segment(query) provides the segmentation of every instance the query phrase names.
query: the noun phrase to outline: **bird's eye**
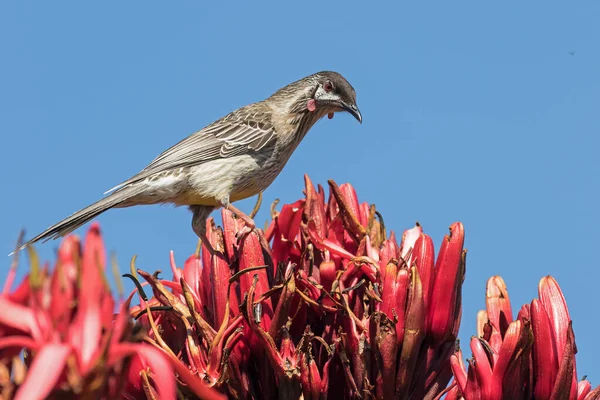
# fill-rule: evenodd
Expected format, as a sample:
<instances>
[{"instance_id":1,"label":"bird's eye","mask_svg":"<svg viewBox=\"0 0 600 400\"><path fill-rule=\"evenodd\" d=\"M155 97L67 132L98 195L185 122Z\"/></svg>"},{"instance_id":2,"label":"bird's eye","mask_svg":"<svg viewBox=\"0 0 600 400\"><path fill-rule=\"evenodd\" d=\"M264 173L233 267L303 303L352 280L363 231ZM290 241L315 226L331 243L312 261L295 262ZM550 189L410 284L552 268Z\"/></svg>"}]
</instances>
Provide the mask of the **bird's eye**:
<instances>
[{"instance_id":1,"label":"bird's eye","mask_svg":"<svg viewBox=\"0 0 600 400\"><path fill-rule=\"evenodd\" d=\"M329 91L333 90L333 85L331 81L326 81L323 86L323 87L326 92L331 92Z\"/></svg>"}]
</instances>

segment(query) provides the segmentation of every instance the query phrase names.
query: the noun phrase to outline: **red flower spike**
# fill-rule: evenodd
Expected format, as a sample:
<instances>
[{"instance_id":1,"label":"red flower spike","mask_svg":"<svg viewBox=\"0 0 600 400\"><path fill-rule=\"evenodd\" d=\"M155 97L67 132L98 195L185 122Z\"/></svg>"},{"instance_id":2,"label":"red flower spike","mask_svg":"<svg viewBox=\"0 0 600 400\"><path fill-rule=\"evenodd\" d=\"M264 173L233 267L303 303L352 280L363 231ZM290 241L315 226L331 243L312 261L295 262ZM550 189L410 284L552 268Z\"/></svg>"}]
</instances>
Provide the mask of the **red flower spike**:
<instances>
[{"instance_id":1,"label":"red flower spike","mask_svg":"<svg viewBox=\"0 0 600 400\"><path fill-rule=\"evenodd\" d=\"M396 362L397 348L397 343L396 332L393 321L388 318L385 314L376 312L370 318L370 332L371 336L370 340L371 346L375 346L373 350L375 362L374 366L375 384L375 390L377 398L393 400L395 392Z\"/></svg>"},{"instance_id":2,"label":"red flower spike","mask_svg":"<svg viewBox=\"0 0 600 400\"><path fill-rule=\"evenodd\" d=\"M456 301L462 286L462 282L464 277L464 266L461 260L464 241L464 229L462 223L455 223L450 228L450 234L444 238L435 266L436 275L434 279L434 285L435 289L432 293L430 309L428 314L429 326L429 333L436 342L444 342L452 333L457 315L457 311L455 307Z\"/></svg>"},{"instance_id":3,"label":"red flower spike","mask_svg":"<svg viewBox=\"0 0 600 400\"><path fill-rule=\"evenodd\" d=\"M424 305L422 284L416 267L412 267L410 272L411 276L404 334L399 361L398 374L396 380L396 392L408 394L413 374L422 342L425 336L425 323L426 311Z\"/></svg>"},{"instance_id":4,"label":"red flower spike","mask_svg":"<svg viewBox=\"0 0 600 400\"><path fill-rule=\"evenodd\" d=\"M112 315L113 301L103 277L104 262L83 257L61 247L61 260L53 273L40 269L14 292L0 299L12 311L0 317L0 392L10 393L1 374L13 367L8 362L25 344L30 350L25 368L33 365L48 342L72 348L56 381L48 383L51 392L79 387L85 395L87 382L99 382L107 398L170 398L175 392L164 385L177 385L182 395L204 398L222 397L214 388L232 398L280 397L314 399L324 397L441 398L453 371L461 377L447 389L447 398L532 398L534 387L535 367L529 320L534 318L533 307L522 307L514 323L522 324L514 344L509 324L512 317L507 297L503 295L503 282L492 281L488 310L478 315L477 337L470 340L474 358L467 369L459 356L452 356L461 313L461 287L465 269L464 234L461 223L453 224L434 263L434 243L418 226L405 232L400 251L392 232L388 239L373 204L360 203L352 186L331 184L331 195L327 204L323 188L316 189L306 176L306 198L272 212L273 220L269 227L270 251L264 247L264 235L253 232L239 242L236 234L243 224L229 212L223 212L223 231L210 222L207 231L209 240L223 256L202 251L201 256L188 259L181 270L171 261L172 279L162 281L146 273L155 297ZM556 360L556 374L561 360L561 390L567 390L569 376L575 376L574 342L565 335L562 356ZM88 305L76 283L86 275L95 277L89 291L97 295L96 303ZM228 283L233 271L242 271L262 265L275 266L273 270L255 270ZM143 348L151 348L165 365L145 358ZM591 396L591 387L581 384L580 397ZM26 320L16 321L8 314L21 311ZM547 318L551 341L556 334L551 318ZM244 299L244 311L239 315L237 303ZM546 311L547 302L540 300L537 308ZM139 317L132 329L129 314ZM313 337L310 329L301 334L307 325L321 336ZM93 333L86 339L82 332L91 327ZM77 248L77 242L70 237L68 245ZM507 389L507 382L524 382ZM92 323L82 323L80 312ZM11 381L12 389L24 386Z\"/></svg>"},{"instance_id":5,"label":"red flower spike","mask_svg":"<svg viewBox=\"0 0 600 400\"><path fill-rule=\"evenodd\" d=\"M350 210L354 216L356 216L360 223L363 224L360 220L360 208L359 204L358 197L355 190L352 185L348 183L345 183L341 185L340 184L339 189L342 195L344 202L348 205ZM339 206L339 199L336 197L338 204Z\"/></svg>"},{"instance_id":6,"label":"red flower spike","mask_svg":"<svg viewBox=\"0 0 600 400\"><path fill-rule=\"evenodd\" d=\"M550 396L550 400L567 399L576 399L577 393L577 386L573 387L574 359L576 352L574 334L571 321L568 324L566 342L563 351L562 358L560 362L556 379L552 392Z\"/></svg>"},{"instance_id":7,"label":"red flower spike","mask_svg":"<svg viewBox=\"0 0 600 400\"><path fill-rule=\"evenodd\" d=\"M201 293L201 297L203 304L207 309L207 316L211 319L215 318L215 305L214 298L222 295L222 289L219 294L214 294L215 285L212 279L216 273L211 269L219 263L216 257L211 255L203 242L201 258L202 259L201 280L202 284L199 284L199 289ZM206 236L212 247L217 251L224 253L226 249L223 239L223 234L219 235L218 230L214 222L213 218L208 218L206 222ZM225 221L232 221L231 223L235 225L235 221L229 211L223 210L222 215L225 226ZM222 306L220 309L222 315ZM220 324L215 323L218 327Z\"/></svg>"},{"instance_id":8,"label":"red flower spike","mask_svg":"<svg viewBox=\"0 0 600 400\"><path fill-rule=\"evenodd\" d=\"M319 400L321 396L322 381L320 375L318 367L312 356L307 353L302 353L300 361L300 376L304 399L307 400Z\"/></svg>"},{"instance_id":9,"label":"red flower spike","mask_svg":"<svg viewBox=\"0 0 600 400\"><path fill-rule=\"evenodd\" d=\"M538 292L540 301L548 314L554 333L554 342L556 346L556 351L557 359L561 360L564 354L570 323L571 322L568 310L564 296L556 280L550 276L541 279L538 288ZM571 383L571 393L576 392L577 383L575 361L573 361L573 375Z\"/></svg>"},{"instance_id":10,"label":"red flower spike","mask_svg":"<svg viewBox=\"0 0 600 400\"><path fill-rule=\"evenodd\" d=\"M515 355L520 350L518 347L523 327L523 323L517 320L510 324L504 336L504 340L498 352L499 354L498 360L494 367L494 385L492 389L497 396L502 392L502 383L505 373L509 367L511 365L515 363Z\"/></svg>"},{"instance_id":11,"label":"red flower spike","mask_svg":"<svg viewBox=\"0 0 600 400\"><path fill-rule=\"evenodd\" d=\"M286 329L282 330L284 335L280 351L278 351L272 337L264 330L261 327L254 317L255 297L255 292L259 278L255 273L252 284L249 287L246 305L246 319L253 333L255 334L257 342L260 343L262 352L267 358L277 377L280 398L298 398L300 391L300 376L299 355L295 351ZM256 347L257 351L260 348Z\"/></svg>"},{"instance_id":12,"label":"red flower spike","mask_svg":"<svg viewBox=\"0 0 600 400\"><path fill-rule=\"evenodd\" d=\"M467 374L467 382L466 387L464 393L465 398L471 400L488 400L483 397L480 384L476 366L475 361L469 358L468 362L469 366Z\"/></svg>"},{"instance_id":13,"label":"red flower spike","mask_svg":"<svg viewBox=\"0 0 600 400\"><path fill-rule=\"evenodd\" d=\"M493 372L490 357L483 344L482 343L482 339L476 337L472 337L470 343L471 350L477 367L477 372L481 385L482 395L484 399L501 399L501 393L494 392Z\"/></svg>"},{"instance_id":14,"label":"red flower spike","mask_svg":"<svg viewBox=\"0 0 600 400\"><path fill-rule=\"evenodd\" d=\"M548 315L551 326L553 330L553 335L555 339L556 353L559 359L562 358L567 339L570 318L567 306L563 294L554 278L548 276L541 279L538 288L538 294L541 302Z\"/></svg>"},{"instance_id":15,"label":"red flower spike","mask_svg":"<svg viewBox=\"0 0 600 400\"><path fill-rule=\"evenodd\" d=\"M296 286L295 281L293 264L289 263L285 273L283 289L274 313L272 321L269 328L269 335L272 337L276 337L281 327L285 326L289 317L293 299L295 298Z\"/></svg>"},{"instance_id":16,"label":"red flower spike","mask_svg":"<svg viewBox=\"0 0 600 400\"><path fill-rule=\"evenodd\" d=\"M461 400L462 398L460 391L457 385L453 384L448 388L448 390L444 399L447 400ZM442 396L438 396L433 400L438 400L442 398Z\"/></svg>"},{"instance_id":17,"label":"red flower spike","mask_svg":"<svg viewBox=\"0 0 600 400\"><path fill-rule=\"evenodd\" d=\"M206 318L204 314L205 299L206 293L204 288L202 275L203 269L201 258L195 255L191 255L185 262L183 272L183 279L187 284L196 303L196 307L195 308L199 314Z\"/></svg>"},{"instance_id":18,"label":"red flower spike","mask_svg":"<svg viewBox=\"0 0 600 400\"><path fill-rule=\"evenodd\" d=\"M266 265L264 260L261 246L256 232L252 232L245 237L240 246L239 267L239 271L254 267L262 266ZM250 274L245 274L240 277L240 287L242 295L248 291L252 285L252 276L256 275L258 280L256 284L255 293L259 297L266 293L269 289L269 283L267 273L265 269L261 269ZM260 324L264 330L268 330L273 316L273 310L270 298L266 298L262 303L262 316Z\"/></svg>"},{"instance_id":19,"label":"red flower spike","mask_svg":"<svg viewBox=\"0 0 600 400\"><path fill-rule=\"evenodd\" d=\"M380 268L381 274L381 281L384 282L385 280L385 269L389 262L393 260L393 259L398 260L399 257L398 252L398 247L395 241L393 241L390 239L386 239L383 243L380 250L379 254L379 258L380 258L378 263Z\"/></svg>"},{"instance_id":20,"label":"red flower spike","mask_svg":"<svg viewBox=\"0 0 600 400\"><path fill-rule=\"evenodd\" d=\"M461 393L465 393L468 378L467 373L467 369L463 361L463 356L462 352L459 348L450 358L450 365L454 376L455 382Z\"/></svg>"},{"instance_id":21,"label":"red flower spike","mask_svg":"<svg viewBox=\"0 0 600 400\"><path fill-rule=\"evenodd\" d=\"M538 299L534 299L531 304L531 320L535 341L533 347L533 357L535 376L534 398L539 400L551 398L550 397L558 371L558 362L552 327L545 309Z\"/></svg>"},{"instance_id":22,"label":"red flower spike","mask_svg":"<svg viewBox=\"0 0 600 400\"><path fill-rule=\"evenodd\" d=\"M236 256L235 251L237 240L236 233L245 226L242 220L234 218L234 214L230 211L224 208L221 211L223 226L223 243L216 243L219 245L224 246L225 254L230 262L233 262ZM215 229L214 220L210 217L208 220L211 224L211 230ZM204 257L209 257L209 252L203 247L203 253ZM214 247L211 236L208 236L209 228L207 223L207 235ZM208 261L207 258L203 258L204 264L206 266Z\"/></svg>"},{"instance_id":23,"label":"red flower spike","mask_svg":"<svg viewBox=\"0 0 600 400\"><path fill-rule=\"evenodd\" d=\"M396 299L394 307L395 314L397 318L396 327L397 338L399 346L403 343L405 334L406 315L407 309L407 304L409 293L410 273L408 269L403 268L398 271L396 279L395 286ZM393 314L388 317L392 318L394 314Z\"/></svg>"},{"instance_id":24,"label":"red flower spike","mask_svg":"<svg viewBox=\"0 0 600 400\"><path fill-rule=\"evenodd\" d=\"M95 269L99 267L103 269L106 264L105 257L105 250L102 238L101 239L100 225L96 222L91 224L90 228L86 235L83 249L83 268L89 267Z\"/></svg>"},{"instance_id":25,"label":"red flower spike","mask_svg":"<svg viewBox=\"0 0 600 400\"><path fill-rule=\"evenodd\" d=\"M424 304L427 311L429 307L432 292L435 272L434 269L434 260L435 260L433 239L425 234L420 234L414 245L414 248L412 252L411 265L416 265L422 283Z\"/></svg>"},{"instance_id":26,"label":"red flower spike","mask_svg":"<svg viewBox=\"0 0 600 400\"><path fill-rule=\"evenodd\" d=\"M103 274L105 262L104 244L101 238L99 224L93 223L86 236L82 258L81 294L79 298L79 306L69 333L69 341L76 352L79 366L84 374L92 367L92 363L102 335L101 302L106 293L105 278Z\"/></svg>"},{"instance_id":27,"label":"red flower spike","mask_svg":"<svg viewBox=\"0 0 600 400\"><path fill-rule=\"evenodd\" d=\"M326 231L326 215L325 206L320 197L317 193L308 175L304 175L305 185L306 201L304 209L304 220L307 221L312 220L315 225L316 231L319 237L325 237Z\"/></svg>"},{"instance_id":28,"label":"red flower spike","mask_svg":"<svg viewBox=\"0 0 600 400\"><path fill-rule=\"evenodd\" d=\"M210 256L210 268L207 269L210 271L210 279L203 284L212 286L211 295L211 300L210 304L212 309L214 322L215 326L220 326L223 320L225 312L227 306L229 281L231 274L229 265L225 259L224 255L220 251L223 247L223 233L220 229L216 229L213 235L216 239L214 243L218 246L213 246L217 251L215 254ZM238 309L237 296L233 295L229 297L229 305L233 311Z\"/></svg>"},{"instance_id":29,"label":"red flower spike","mask_svg":"<svg viewBox=\"0 0 600 400\"><path fill-rule=\"evenodd\" d=\"M13 370L6 380L0 379L0 390L6 395L12 379L19 388L15 398L31 399L60 396L77 396L89 398L114 398L118 396L116 381L121 382L127 393L134 391L141 395L140 389L156 394L165 399L175 398L175 379L167 364L163 353L146 344L126 342L135 340L131 335L129 316L129 299L125 302L113 322L114 300L107 288L104 273L104 250L98 225L94 224L88 234L81 259L75 252L68 252L64 249L76 242L72 239L65 239L67 247L58 249L62 261L51 275L47 269L36 273L36 286L18 294L27 306L22 310L21 321L0 320L0 349L9 348L11 352L27 350L26 363L22 368L28 368L27 379L23 378L24 372ZM141 382L139 378L128 380L124 361L134 353L140 357L138 365L149 365L151 369L142 371L147 376L158 370L166 374ZM69 301L70 313L55 313L47 307L62 301ZM27 331L21 332L15 328L23 324L23 316L31 315L31 320L25 319L25 324L31 324ZM5 301L7 310L15 310L15 304L7 297L0 296L0 302ZM77 286L80 280L81 287L65 296L64 289ZM4 361L0 361L0 371L7 366ZM83 260L79 272L77 266L79 259Z\"/></svg>"},{"instance_id":30,"label":"red flower spike","mask_svg":"<svg viewBox=\"0 0 600 400\"><path fill-rule=\"evenodd\" d=\"M371 206L366 202L360 203L359 210L358 218L360 222L364 227L368 227L369 225L369 221L371 213ZM375 238L375 236L372 237Z\"/></svg>"},{"instance_id":31,"label":"red flower spike","mask_svg":"<svg viewBox=\"0 0 600 400\"><path fill-rule=\"evenodd\" d=\"M398 269L396 263L390 262L382 271L382 301L380 309L387 317L393 320L398 314L396 300L398 296L396 280Z\"/></svg>"},{"instance_id":32,"label":"red flower spike","mask_svg":"<svg viewBox=\"0 0 600 400\"><path fill-rule=\"evenodd\" d=\"M513 321L511 305L506 286L503 280L500 276L493 276L488 281L486 287L486 305L488 317L493 326L497 329L494 331L503 336L509 324Z\"/></svg>"},{"instance_id":33,"label":"red flower spike","mask_svg":"<svg viewBox=\"0 0 600 400\"><path fill-rule=\"evenodd\" d=\"M357 198L353 188L349 185L342 185L342 187L338 187L334 181L330 180L329 183L332 195L335 197L344 226L347 232L355 243L359 243L366 234L366 229L360 222L358 219L358 215L359 211Z\"/></svg>"},{"instance_id":34,"label":"red flower spike","mask_svg":"<svg viewBox=\"0 0 600 400\"><path fill-rule=\"evenodd\" d=\"M577 400L585 400L587 395L591 392L591 386L590 382L584 379L579 382L578 381L577 394Z\"/></svg>"},{"instance_id":35,"label":"red flower spike","mask_svg":"<svg viewBox=\"0 0 600 400\"><path fill-rule=\"evenodd\" d=\"M533 300L531 304L522 306L515 321L511 322L503 336L494 325L502 326L500 314L509 315L509 307L504 284L498 277L492 277L488 286L488 310L478 313L477 330L480 338L473 338L471 342L474 361L469 363L468 375L456 355L451 358L452 370L459 388L465 399L477 398L488 399L500 398L521 399L567 399L572 400L600 398L600 388L591 392L591 384L584 382L576 383L575 358L576 348L573 330L564 298L556 281L550 277L543 278L539 284L540 299ZM497 323L487 323L487 314L494 315ZM564 347L556 342L565 337ZM488 383L491 365L492 383ZM496 340L488 345L485 339Z\"/></svg>"},{"instance_id":36,"label":"red flower spike","mask_svg":"<svg viewBox=\"0 0 600 400\"><path fill-rule=\"evenodd\" d=\"M274 226L272 235L273 237L271 246L274 259L272 264L276 265L280 262L288 262L291 257L295 258L291 261L297 262L300 254L296 246L298 234L301 228L303 214L303 210L305 202L304 200L300 200L294 203L284 205L278 216L276 216L273 222Z\"/></svg>"}]
</instances>

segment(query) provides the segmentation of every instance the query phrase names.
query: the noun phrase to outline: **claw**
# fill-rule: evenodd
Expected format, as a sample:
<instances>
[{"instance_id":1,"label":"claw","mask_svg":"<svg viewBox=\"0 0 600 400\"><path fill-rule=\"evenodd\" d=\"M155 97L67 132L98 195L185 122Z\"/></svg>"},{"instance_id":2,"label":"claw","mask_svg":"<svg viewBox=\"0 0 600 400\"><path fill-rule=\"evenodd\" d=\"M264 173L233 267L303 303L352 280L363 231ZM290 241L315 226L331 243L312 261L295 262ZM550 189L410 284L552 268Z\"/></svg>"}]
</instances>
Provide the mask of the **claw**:
<instances>
[{"instance_id":1,"label":"claw","mask_svg":"<svg viewBox=\"0 0 600 400\"><path fill-rule=\"evenodd\" d=\"M235 236L236 236L238 246L239 246L245 237L249 234L255 231L255 227L250 227L246 225L243 228L236 232Z\"/></svg>"}]
</instances>

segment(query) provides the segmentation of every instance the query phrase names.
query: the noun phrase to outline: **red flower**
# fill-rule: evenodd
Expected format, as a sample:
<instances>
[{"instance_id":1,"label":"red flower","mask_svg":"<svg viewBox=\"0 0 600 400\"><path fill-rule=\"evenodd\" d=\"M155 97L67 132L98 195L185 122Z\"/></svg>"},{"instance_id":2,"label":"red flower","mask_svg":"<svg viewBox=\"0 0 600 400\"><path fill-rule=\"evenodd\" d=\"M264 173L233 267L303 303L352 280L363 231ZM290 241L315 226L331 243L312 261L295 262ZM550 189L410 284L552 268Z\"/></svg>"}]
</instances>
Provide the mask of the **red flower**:
<instances>
[{"instance_id":1,"label":"red flower","mask_svg":"<svg viewBox=\"0 0 600 400\"><path fill-rule=\"evenodd\" d=\"M392 232L389 238L374 206L359 202L353 186L330 183L331 195L326 203L323 187L316 189L306 177L306 198L272 212L273 218L265 234L260 230L244 235L243 224L227 211L222 211L223 229L216 227L211 219L206 228L215 254L203 249L202 255L189 258L182 271L172 264L174 279L166 281L138 270L153 288L154 298L131 311L149 331L147 340L157 345L199 379L235 398L297 398L301 393L305 398L362 396L369 392L386 399L430 396L440 392L451 377L449 359L453 351L460 318L460 291L464 274L465 254L463 250L464 232L461 223L453 224L436 262L432 240L418 226L405 232L400 245Z\"/></svg>"},{"instance_id":2,"label":"red flower","mask_svg":"<svg viewBox=\"0 0 600 400\"><path fill-rule=\"evenodd\" d=\"M542 278L539 285L539 299L534 299L530 305L524 305L519 312L516 320L513 319L508 293L502 278L496 276L489 279L486 298L486 311L481 311L478 316L478 335L470 340L473 357L467 369L462 360L462 354L459 350L452 358L452 368L456 381L456 388L450 392L449 398L456 398L460 392L465 399L501 399L506 398L517 399L596 399L600 392L600 387L592 392L590 383L584 380L578 384L576 380L575 357L576 349L571 322L564 297L556 281L550 276Z\"/></svg>"},{"instance_id":3,"label":"red flower","mask_svg":"<svg viewBox=\"0 0 600 400\"><path fill-rule=\"evenodd\" d=\"M80 250L79 240L74 236L67 237L59 248L57 265L51 273L47 266L40 270L35 252L30 248L31 272L18 289L10 294L8 286L0 299L0 306L3 311L0 315L0 370L11 372L19 363L19 354L23 353L27 375L12 374L13 379L0 379L0 390L3 398L28 399L43 399L49 397L75 396L99 398L135 398L153 396L163 399L175 398L175 382L173 368L164 353L152 346L137 340L129 319L129 300L120 305L118 315L113 315L114 303L104 275L105 254L98 224L93 224L86 237L84 251Z\"/></svg>"}]
</instances>

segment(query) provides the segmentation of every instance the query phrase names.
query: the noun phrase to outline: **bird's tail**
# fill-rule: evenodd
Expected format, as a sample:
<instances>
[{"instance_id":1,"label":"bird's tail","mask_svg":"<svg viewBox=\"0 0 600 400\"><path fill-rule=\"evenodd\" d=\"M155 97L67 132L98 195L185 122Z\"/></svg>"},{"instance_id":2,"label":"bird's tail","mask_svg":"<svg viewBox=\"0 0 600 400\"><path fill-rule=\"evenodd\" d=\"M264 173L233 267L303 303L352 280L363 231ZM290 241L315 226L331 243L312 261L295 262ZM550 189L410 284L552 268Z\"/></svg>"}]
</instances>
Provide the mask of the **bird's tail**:
<instances>
[{"instance_id":1,"label":"bird's tail","mask_svg":"<svg viewBox=\"0 0 600 400\"><path fill-rule=\"evenodd\" d=\"M19 251L34 243L41 241L47 241L51 239L56 239L65 236L91 220L110 208L122 206L128 200L144 191L137 185L132 185L124 187L83 209L78 211L61 221L51 226L44 231L27 242L16 251Z\"/></svg>"}]
</instances>

